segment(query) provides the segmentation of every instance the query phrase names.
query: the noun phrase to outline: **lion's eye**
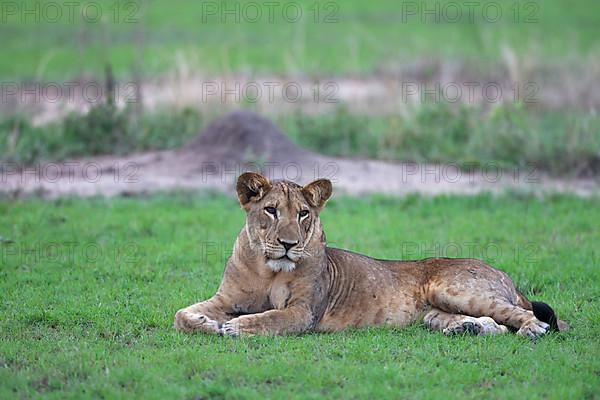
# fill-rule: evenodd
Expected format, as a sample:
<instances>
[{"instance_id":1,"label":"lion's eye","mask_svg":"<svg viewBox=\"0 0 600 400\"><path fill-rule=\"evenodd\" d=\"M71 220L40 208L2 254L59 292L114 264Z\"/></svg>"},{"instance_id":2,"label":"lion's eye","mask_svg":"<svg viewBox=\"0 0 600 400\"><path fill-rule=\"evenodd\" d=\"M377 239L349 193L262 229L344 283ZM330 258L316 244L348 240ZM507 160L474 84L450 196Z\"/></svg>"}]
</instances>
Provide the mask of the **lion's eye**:
<instances>
[{"instance_id":1,"label":"lion's eye","mask_svg":"<svg viewBox=\"0 0 600 400\"><path fill-rule=\"evenodd\" d=\"M309 213L309 211L307 210L301 210L299 213L299 217L301 218L306 217Z\"/></svg>"},{"instance_id":2,"label":"lion's eye","mask_svg":"<svg viewBox=\"0 0 600 400\"><path fill-rule=\"evenodd\" d=\"M265 211L270 214L274 216L276 216L277 213L276 208L272 207L265 207Z\"/></svg>"}]
</instances>

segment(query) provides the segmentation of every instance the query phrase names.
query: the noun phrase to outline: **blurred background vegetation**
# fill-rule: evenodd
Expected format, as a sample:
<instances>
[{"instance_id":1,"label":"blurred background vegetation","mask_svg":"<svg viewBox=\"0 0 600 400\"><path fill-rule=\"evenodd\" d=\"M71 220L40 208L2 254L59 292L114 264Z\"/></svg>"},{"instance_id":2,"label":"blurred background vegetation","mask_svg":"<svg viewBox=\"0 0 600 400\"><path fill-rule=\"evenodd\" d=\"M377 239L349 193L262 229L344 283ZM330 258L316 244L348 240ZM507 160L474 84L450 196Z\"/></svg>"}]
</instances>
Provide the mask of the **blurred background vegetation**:
<instances>
[{"instance_id":1,"label":"blurred background vegetation","mask_svg":"<svg viewBox=\"0 0 600 400\"><path fill-rule=\"evenodd\" d=\"M177 53L185 53L200 69L211 72L257 71L272 73L341 74L370 73L415 59L434 57L463 60L483 66L501 61L503 46L510 46L518 55L532 55L546 62L562 62L568 58L576 59L598 56L600 16L596 0L581 0L574 2L559 0L532 1L488 0L474 2L472 19L465 2L448 0L405 2L382 0L373 3L355 0L341 2L313 1L277 2L271 23L266 7L261 7L263 16L254 22L254 12L244 4L265 2L240 1L228 4L228 10L247 9L236 22L236 15L222 15L221 2L174 0L168 1L97 1L102 17L95 23L95 7L86 11L87 20L79 16L88 1L76 2L74 23L65 14L56 23L50 22L54 14L48 9L48 18L41 18L38 24L32 16L6 13L2 26L3 51L11 56L0 59L0 74L7 79L69 79L82 74L102 75L106 63L110 62L120 76L129 74L137 62L146 74L160 74L173 68ZM295 23L295 8L290 7L284 14L285 3L296 3L302 11L302 17ZM460 4L461 17L454 22L454 12L447 4ZM23 2L32 9L37 2L42 10L48 1ZM503 14L497 22L492 22L498 6ZM441 11L436 15L426 15L425 11L437 8ZM415 14L411 7L413 3L420 7ZM211 4L219 6L216 13L210 8ZM494 5L483 12L489 2Z\"/></svg>"},{"instance_id":2,"label":"blurred background vegetation","mask_svg":"<svg viewBox=\"0 0 600 400\"><path fill-rule=\"evenodd\" d=\"M23 13L23 8L44 10L49 1L1 2L3 14L0 26L4 56L0 58L0 76L3 82L30 85L35 82L97 82L108 88L112 80L137 83L140 93L139 104L116 104L107 98L93 105L57 113L60 117L39 121L33 116L45 105L5 101L4 85L0 116L0 159L26 163L102 154L123 154L140 151L176 148L186 143L210 121L232 107L211 107L201 102L178 102L157 108L144 107L144 96L159 96L147 82L162 82L162 87L185 84L185 77L199 74L209 80L243 77L276 77L283 81L377 80L387 84L405 79L407 69L421 81L432 82L455 70L467 80L483 83L500 79L539 83L540 102L506 101L489 105L425 101L380 112L375 105L357 111L343 101L334 106L313 111L299 105L294 111L258 110L270 115L299 145L331 155L408 161L500 163L507 166L534 163L554 175L581 176L597 175L600 170L600 119L596 111L600 60L600 6L596 0L478 1L471 15L467 3L444 0L417 2L347 0L343 2L278 2L271 19L265 7L255 22L248 1L231 3L175 1L113 1L77 2L73 20L65 14L54 23L52 9L39 19ZM240 8L241 18L223 13L221 7ZM456 19L451 4L459 4L463 15ZM303 14L296 22L289 22L298 6ZM503 12L497 22L489 22L498 8ZM286 14L282 11L288 3L298 5ZM235 106L257 108L243 101ZM202 90L190 82L188 91Z\"/></svg>"}]
</instances>

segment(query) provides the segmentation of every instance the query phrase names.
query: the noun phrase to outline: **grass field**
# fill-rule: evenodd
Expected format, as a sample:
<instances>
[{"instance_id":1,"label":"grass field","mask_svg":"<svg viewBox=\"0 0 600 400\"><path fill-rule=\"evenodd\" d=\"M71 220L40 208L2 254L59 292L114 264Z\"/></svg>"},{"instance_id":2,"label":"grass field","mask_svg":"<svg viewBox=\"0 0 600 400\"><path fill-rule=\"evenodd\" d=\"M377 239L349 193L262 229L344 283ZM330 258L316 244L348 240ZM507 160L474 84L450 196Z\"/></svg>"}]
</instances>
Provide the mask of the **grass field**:
<instances>
[{"instance_id":1,"label":"grass field","mask_svg":"<svg viewBox=\"0 0 600 400\"><path fill-rule=\"evenodd\" d=\"M228 338L177 333L170 327L175 310L212 295L217 288L225 259L245 216L233 199L215 195L173 194L141 198L0 202L0 301L0 398L30 397L67 398L83 397L194 398L334 397L355 398L489 398L598 398L600 391L600 272L597 245L600 240L600 200L560 196L538 199L517 194L472 197L334 198L321 215L330 243L381 258L417 258L437 255L482 257L508 273L529 297L546 301L573 326L570 332L549 335L535 343L513 335L498 337L446 337L426 331L419 323L404 330L378 329L287 337Z\"/></svg>"},{"instance_id":2,"label":"grass field","mask_svg":"<svg viewBox=\"0 0 600 400\"><path fill-rule=\"evenodd\" d=\"M3 22L0 26L4 51L12 56L0 58L0 76L6 79L35 79L40 80L69 79L82 74L102 76L106 63L112 63L119 77L130 75L135 67L148 76L171 70L182 57L195 68L209 72L251 71L273 73L303 73L334 74L370 72L423 58L457 59L483 66L501 61L503 47L510 47L520 56L553 62L575 61L598 53L600 16L595 0L568 2L557 0L480 0L470 9L467 1L440 0L421 2L387 0L370 3L359 0L341 1L277 1L271 12L264 2L240 1L228 3L227 9L240 11L224 15L223 2L177 0L166 2L135 1L135 8L130 0L77 1L73 19L64 6L61 10L62 15L57 19L55 10L45 8L49 0L42 0L36 11L34 2L1 1ZM255 9L247 9L249 3L259 4L260 17ZM7 3L19 4L16 9L8 8ZM94 9L85 8L88 3L98 4ZM435 12L426 15L427 9ZM452 3L458 7L447 8Z\"/></svg>"}]
</instances>

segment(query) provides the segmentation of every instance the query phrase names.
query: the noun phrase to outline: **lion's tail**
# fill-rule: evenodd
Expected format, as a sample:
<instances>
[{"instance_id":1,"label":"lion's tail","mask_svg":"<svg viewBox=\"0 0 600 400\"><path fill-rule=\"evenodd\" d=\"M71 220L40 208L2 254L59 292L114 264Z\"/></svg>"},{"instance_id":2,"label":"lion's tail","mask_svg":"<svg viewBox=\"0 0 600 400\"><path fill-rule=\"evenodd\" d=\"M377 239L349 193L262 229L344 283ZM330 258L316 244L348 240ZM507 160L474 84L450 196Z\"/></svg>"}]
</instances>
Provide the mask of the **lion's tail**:
<instances>
[{"instance_id":1,"label":"lion's tail","mask_svg":"<svg viewBox=\"0 0 600 400\"><path fill-rule=\"evenodd\" d=\"M541 321L546 323L550 325L550 329L556 331L565 331L569 329L569 326L567 322L558 319L553 309L547 304L543 302L533 301L529 301L525 296L520 293L518 293L517 305L525 309L532 311L535 317Z\"/></svg>"}]
</instances>

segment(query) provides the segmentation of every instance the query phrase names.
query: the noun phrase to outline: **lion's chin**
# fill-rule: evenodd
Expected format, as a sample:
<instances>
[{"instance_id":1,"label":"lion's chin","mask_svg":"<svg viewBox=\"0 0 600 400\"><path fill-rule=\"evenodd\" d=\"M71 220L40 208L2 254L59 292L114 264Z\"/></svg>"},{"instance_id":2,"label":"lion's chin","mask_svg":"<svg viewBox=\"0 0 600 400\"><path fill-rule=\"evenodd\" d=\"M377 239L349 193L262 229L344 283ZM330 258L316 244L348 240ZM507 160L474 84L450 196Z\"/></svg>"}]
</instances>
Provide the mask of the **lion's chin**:
<instances>
[{"instance_id":1,"label":"lion's chin","mask_svg":"<svg viewBox=\"0 0 600 400\"><path fill-rule=\"evenodd\" d=\"M269 259L266 263L269 268L275 272L281 272L279 271L289 272L293 271L296 267L296 263L292 261L288 258L284 256L284 257L277 259Z\"/></svg>"}]
</instances>

